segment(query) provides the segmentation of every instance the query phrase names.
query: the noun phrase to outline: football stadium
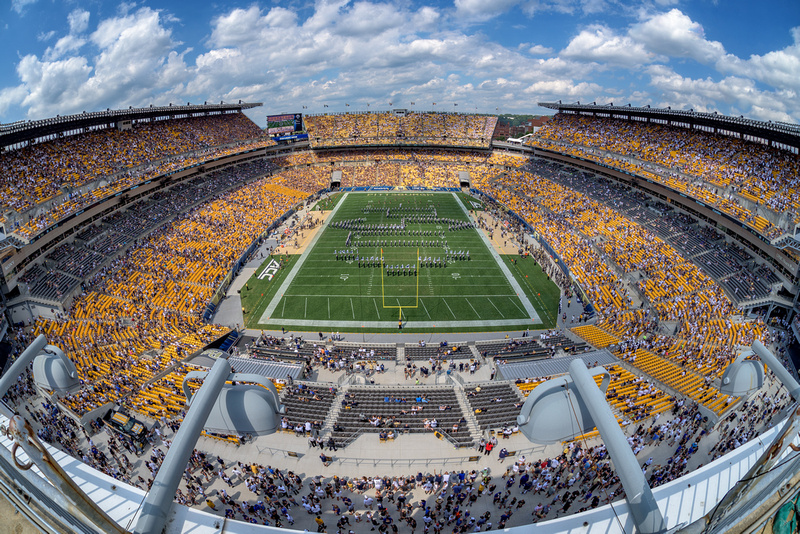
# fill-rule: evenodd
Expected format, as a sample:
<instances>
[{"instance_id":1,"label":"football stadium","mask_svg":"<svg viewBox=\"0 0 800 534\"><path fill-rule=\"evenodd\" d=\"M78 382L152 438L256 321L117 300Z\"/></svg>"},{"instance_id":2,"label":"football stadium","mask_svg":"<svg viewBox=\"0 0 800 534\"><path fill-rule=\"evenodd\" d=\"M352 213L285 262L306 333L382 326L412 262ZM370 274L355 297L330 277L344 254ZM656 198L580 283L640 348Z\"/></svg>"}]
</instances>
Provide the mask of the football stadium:
<instances>
[{"instance_id":1,"label":"football stadium","mask_svg":"<svg viewBox=\"0 0 800 534\"><path fill-rule=\"evenodd\" d=\"M21 514L36 532L484 532L657 533L792 532L800 478L797 370L800 245L800 129L796 125L669 108L540 103L553 116L523 139L495 140L498 115L406 110L271 114L263 130L244 114L262 103L167 106L88 112L0 126L3 321L0 480L6 515Z\"/></svg>"}]
</instances>

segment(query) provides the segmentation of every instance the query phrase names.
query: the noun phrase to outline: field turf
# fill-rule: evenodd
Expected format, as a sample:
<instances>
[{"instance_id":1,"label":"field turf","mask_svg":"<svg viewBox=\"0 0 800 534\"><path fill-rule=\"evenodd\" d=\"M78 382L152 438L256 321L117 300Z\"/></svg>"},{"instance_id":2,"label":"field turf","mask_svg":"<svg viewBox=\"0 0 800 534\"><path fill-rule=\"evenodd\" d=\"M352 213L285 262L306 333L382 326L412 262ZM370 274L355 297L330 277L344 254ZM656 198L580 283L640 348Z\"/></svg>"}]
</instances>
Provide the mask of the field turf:
<instances>
[{"instance_id":1,"label":"field turf","mask_svg":"<svg viewBox=\"0 0 800 534\"><path fill-rule=\"evenodd\" d=\"M482 209L481 202L467 195L435 192L340 194L333 211L304 256L281 256L284 263L271 280L257 278L270 260L258 269L242 291L245 322L249 328L340 331L397 331L401 319L404 331L419 332L442 331L500 331L527 328L549 328L555 325L559 291L532 259L497 255L470 222L466 210Z\"/></svg>"}]
</instances>

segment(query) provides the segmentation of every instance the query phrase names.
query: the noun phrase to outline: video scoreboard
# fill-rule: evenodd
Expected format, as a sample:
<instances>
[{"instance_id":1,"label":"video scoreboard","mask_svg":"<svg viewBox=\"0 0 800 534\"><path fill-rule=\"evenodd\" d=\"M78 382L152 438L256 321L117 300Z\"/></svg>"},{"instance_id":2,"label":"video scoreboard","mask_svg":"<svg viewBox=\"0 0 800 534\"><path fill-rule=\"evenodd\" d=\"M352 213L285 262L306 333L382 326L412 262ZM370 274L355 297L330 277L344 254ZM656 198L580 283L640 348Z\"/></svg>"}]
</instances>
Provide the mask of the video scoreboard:
<instances>
[{"instance_id":1,"label":"video scoreboard","mask_svg":"<svg viewBox=\"0 0 800 534\"><path fill-rule=\"evenodd\" d=\"M302 116L301 112L292 114L271 115L267 116L267 133L271 136L278 136L289 135L303 131Z\"/></svg>"}]
</instances>

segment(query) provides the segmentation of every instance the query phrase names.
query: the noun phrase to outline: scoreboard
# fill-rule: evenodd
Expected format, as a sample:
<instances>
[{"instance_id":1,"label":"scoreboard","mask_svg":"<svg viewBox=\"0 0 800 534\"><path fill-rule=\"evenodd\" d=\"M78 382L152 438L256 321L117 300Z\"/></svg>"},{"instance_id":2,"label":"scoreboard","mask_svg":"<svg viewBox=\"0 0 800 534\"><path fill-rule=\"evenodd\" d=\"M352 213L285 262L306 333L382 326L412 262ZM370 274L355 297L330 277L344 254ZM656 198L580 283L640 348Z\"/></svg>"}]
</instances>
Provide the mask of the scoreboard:
<instances>
[{"instance_id":1,"label":"scoreboard","mask_svg":"<svg viewBox=\"0 0 800 534\"><path fill-rule=\"evenodd\" d=\"M293 134L302 131L303 127L301 113L295 113L293 114L289 114L271 115L267 116L267 134L271 136L280 136Z\"/></svg>"}]
</instances>

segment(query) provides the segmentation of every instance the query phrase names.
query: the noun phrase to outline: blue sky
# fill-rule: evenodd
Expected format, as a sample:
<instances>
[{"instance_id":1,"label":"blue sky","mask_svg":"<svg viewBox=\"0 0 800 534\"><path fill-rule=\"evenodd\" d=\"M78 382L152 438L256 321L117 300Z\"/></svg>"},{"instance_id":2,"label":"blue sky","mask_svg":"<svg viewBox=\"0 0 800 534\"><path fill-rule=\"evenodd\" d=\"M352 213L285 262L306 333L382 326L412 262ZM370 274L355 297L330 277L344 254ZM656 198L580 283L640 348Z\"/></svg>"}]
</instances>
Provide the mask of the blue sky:
<instances>
[{"instance_id":1,"label":"blue sky","mask_svg":"<svg viewBox=\"0 0 800 534\"><path fill-rule=\"evenodd\" d=\"M183 1L128 2L32 0L9 0L0 6L0 123L94 110L154 104L245 100L265 103L249 114L261 126L267 113L375 110L403 107L425 110L502 113L542 113L536 102L553 100L665 106L800 123L800 1L658 0L632 3L614 0L456 0L445 2L406 0L392 2L329 0L204 3Z\"/></svg>"}]
</instances>

